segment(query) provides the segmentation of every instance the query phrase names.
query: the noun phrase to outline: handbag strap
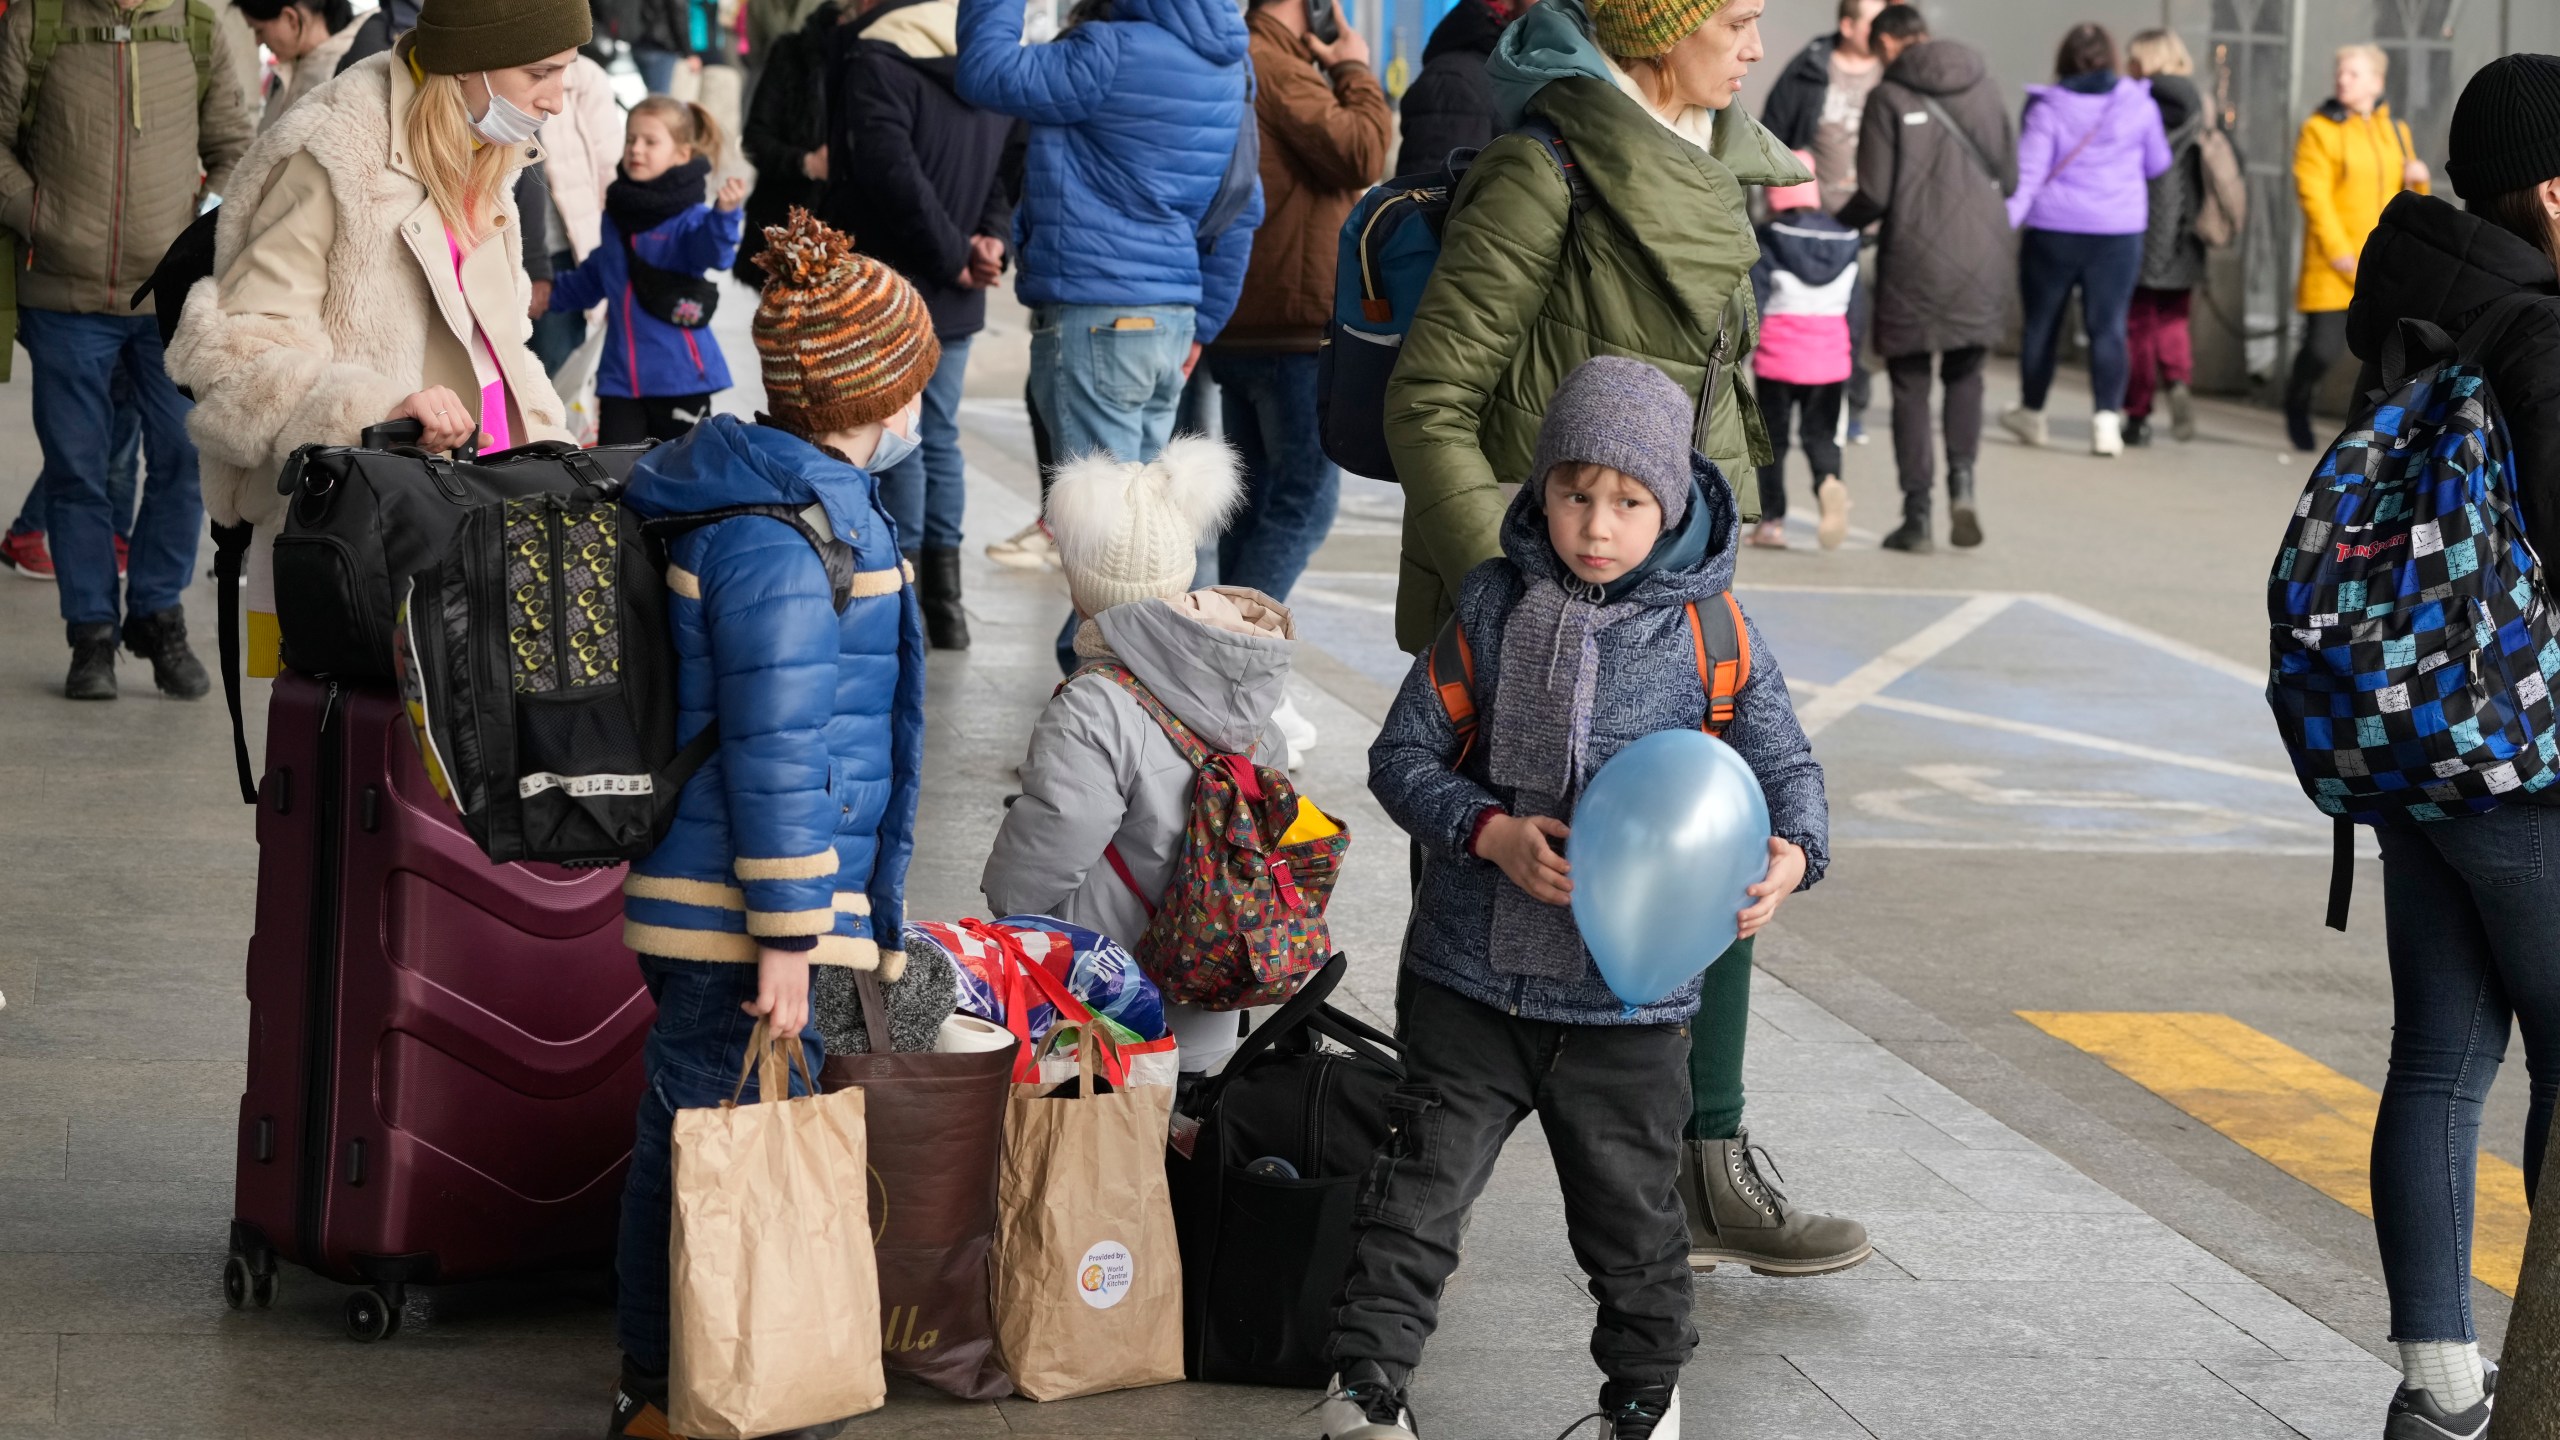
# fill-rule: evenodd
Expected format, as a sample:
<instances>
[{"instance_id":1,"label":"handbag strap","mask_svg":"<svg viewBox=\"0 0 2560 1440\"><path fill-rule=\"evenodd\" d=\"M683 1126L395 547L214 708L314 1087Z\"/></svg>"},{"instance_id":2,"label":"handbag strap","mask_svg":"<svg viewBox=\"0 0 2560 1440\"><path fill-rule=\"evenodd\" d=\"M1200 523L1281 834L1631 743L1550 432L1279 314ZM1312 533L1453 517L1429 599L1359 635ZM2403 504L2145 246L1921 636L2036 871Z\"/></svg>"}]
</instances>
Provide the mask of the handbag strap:
<instances>
[{"instance_id":1,"label":"handbag strap","mask_svg":"<svg viewBox=\"0 0 2560 1440\"><path fill-rule=\"evenodd\" d=\"M765 1102L790 1098L790 1072L797 1069L809 1095L818 1093L818 1086L808 1067L805 1045L795 1036L786 1041L775 1033L768 1021L760 1018L751 1032L738 1079L732 1094L721 1108L734 1108L742 1097L749 1075L754 1072L759 1078L759 1100ZM775 1079L781 1080L782 1095L778 1098L773 1092Z\"/></svg>"},{"instance_id":2,"label":"handbag strap","mask_svg":"<svg viewBox=\"0 0 2560 1440\"><path fill-rule=\"evenodd\" d=\"M242 594L246 556L255 530L246 520L230 525L214 524L211 528L215 546L214 567L218 594L219 658L231 728L235 763L243 804L256 805L259 791L246 740L243 713L244 656Z\"/></svg>"},{"instance_id":3,"label":"handbag strap","mask_svg":"<svg viewBox=\"0 0 2560 1440\"><path fill-rule=\"evenodd\" d=\"M2119 107L2124 90L2119 89L2111 93L2109 102L2088 130L2065 156L2048 170L2044 183L2048 184L2057 179L2089 147L2108 124Z\"/></svg>"},{"instance_id":4,"label":"handbag strap","mask_svg":"<svg viewBox=\"0 0 2560 1440\"><path fill-rule=\"evenodd\" d=\"M1105 1046L1103 1075L1117 1086L1125 1081L1128 1063L1109 1042L1093 1012L1041 964L1031 958L1016 936L999 926L972 918L959 920L958 928L987 945L1002 973L998 989L1006 1013L1005 1028L1018 1039L1013 1078L1018 1083L1037 1083L1040 1054L1047 1045L1035 1045L1029 1030L1029 1011L1036 997L1058 1009L1061 1027L1070 1023Z\"/></svg>"},{"instance_id":5,"label":"handbag strap","mask_svg":"<svg viewBox=\"0 0 2560 1440\"><path fill-rule=\"evenodd\" d=\"M1916 92L1925 111L1939 124L1953 134L1967 154L1995 186L2000 183L1999 171L1973 136L1956 122L1936 98L1923 92Z\"/></svg>"},{"instance_id":6,"label":"handbag strap","mask_svg":"<svg viewBox=\"0 0 2560 1440\"><path fill-rule=\"evenodd\" d=\"M863 1015L866 1033L873 1055L891 1054L893 1047L887 1022L885 993L875 969L859 969L854 972L854 980Z\"/></svg>"}]
</instances>

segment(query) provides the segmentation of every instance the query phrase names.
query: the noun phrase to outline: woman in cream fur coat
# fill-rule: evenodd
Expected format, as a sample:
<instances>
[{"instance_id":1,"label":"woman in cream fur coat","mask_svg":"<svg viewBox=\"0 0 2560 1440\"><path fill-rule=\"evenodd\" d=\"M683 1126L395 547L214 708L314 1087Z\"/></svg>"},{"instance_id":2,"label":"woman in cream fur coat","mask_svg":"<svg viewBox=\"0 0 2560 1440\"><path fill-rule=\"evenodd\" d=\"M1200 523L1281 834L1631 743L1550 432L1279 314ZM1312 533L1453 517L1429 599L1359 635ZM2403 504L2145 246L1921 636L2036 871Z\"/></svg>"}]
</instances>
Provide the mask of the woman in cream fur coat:
<instances>
[{"instance_id":1,"label":"woman in cream fur coat","mask_svg":"<svg viewBox=\"0 0 2560 1440\"><path fill-rule=\"evenodd\" d=\"M514 173L543 157L532 128L563 108L563 74L590 32L585 6L569 0L427 0L415 31L394 51L365 60L311 93L259 136L236 167L218 226L214 274L194 287L167 355L170 374L197 399L187 425L201 452L205 505L217 525L257 525L249 569L250 673L272 673L274 638L267 544L283 510L274 479L295 448L306 443L356 444L364 428L391 418L417 418L428 449L569 438L559 397L527 345L531 293L515 239Z\"/></svg>"}]
</instances>

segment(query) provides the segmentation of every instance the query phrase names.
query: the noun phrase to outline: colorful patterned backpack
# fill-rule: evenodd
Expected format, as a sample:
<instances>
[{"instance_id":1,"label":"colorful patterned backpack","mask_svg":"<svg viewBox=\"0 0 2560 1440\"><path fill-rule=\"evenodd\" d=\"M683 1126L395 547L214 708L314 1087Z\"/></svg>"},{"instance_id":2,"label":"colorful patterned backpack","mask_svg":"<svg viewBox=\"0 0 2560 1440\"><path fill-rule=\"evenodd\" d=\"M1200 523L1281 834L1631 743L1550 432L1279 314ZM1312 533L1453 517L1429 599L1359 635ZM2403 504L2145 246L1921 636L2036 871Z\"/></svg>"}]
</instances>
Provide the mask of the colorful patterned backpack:
<instances>
[{"instance_id":1,"label":"colorful patterned backpack","mask_svg":"<svg viewBox=\"0 0 2560 1440\"><path fill-rule=\"evenodd\" d=\"M1275 1003L1291 996L1302 979L1322 966L1332 952L1324 911L1351 839L1347 830L1303 804L1282 770L1254 765L1248 756L1213 752L1124 666L1104 660L1077 672L1104 676L1125 689L1181 751L1196 771L1187 825L1171 883L1160 897L1142 890L1114 844L1104 858L1146 909L1151 921L1135 948L1137 959L1166 1001L1190 1003L1214 1011Z\"/></svg>"},{"instance_id":2,"label":"colorful patterned backpack","mask_svg":"<svg viewBox=\"0 0 2560 1440\"><path fill-rule=\"evenodd\" d=\"M2382 382L2322 459L2297 505L2269 581L2271 672L2267 696L2300 781L2310 799L2336 820L2328 925L2344 930L2352 878L2353 826L2402 819L2430 821L2490 810L2510 796L2543 791L2558 777L2550 683L2560 668L2560 648L2539 562L2524 534L2506 426L2479 362L2533 297L2517 294L2493 305L2456 343L2430 323L2404 319L2379 360Z\"/></svg>"}]
</instances>

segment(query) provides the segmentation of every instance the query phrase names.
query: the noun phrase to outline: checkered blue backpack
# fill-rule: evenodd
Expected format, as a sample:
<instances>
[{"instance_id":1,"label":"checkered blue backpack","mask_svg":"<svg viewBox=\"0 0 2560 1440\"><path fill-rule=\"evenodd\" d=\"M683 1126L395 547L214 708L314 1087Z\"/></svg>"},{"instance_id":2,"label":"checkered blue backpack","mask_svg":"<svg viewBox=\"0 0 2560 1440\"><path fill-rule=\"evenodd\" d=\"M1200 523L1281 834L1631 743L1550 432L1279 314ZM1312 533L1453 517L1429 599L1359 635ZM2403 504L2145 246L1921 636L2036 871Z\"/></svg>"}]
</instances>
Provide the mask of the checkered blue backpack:
<instances>
[{"instance_id":1,"label":"checkered blue backpack","mask_svg":"<svg viewBox=\"0 0 2560 1440\"><path fill-rule=\"evenodd\" d=\"M2404 818L2427 821L2486 811L2510 796L2541 791L2558 779L2550 679L2560 668L2560 647L2539 561L2523 531L2507 428L2479 362L2533 297L2516 294L2495 304L2455 342L2432 323L2404 319L2379 360L2382 380L2320 462L2299 500L2269 580L2270 703L2304 791L2337 821L2328 924L2345 929L2355 826Z\"/></svg>"}]
</instances>

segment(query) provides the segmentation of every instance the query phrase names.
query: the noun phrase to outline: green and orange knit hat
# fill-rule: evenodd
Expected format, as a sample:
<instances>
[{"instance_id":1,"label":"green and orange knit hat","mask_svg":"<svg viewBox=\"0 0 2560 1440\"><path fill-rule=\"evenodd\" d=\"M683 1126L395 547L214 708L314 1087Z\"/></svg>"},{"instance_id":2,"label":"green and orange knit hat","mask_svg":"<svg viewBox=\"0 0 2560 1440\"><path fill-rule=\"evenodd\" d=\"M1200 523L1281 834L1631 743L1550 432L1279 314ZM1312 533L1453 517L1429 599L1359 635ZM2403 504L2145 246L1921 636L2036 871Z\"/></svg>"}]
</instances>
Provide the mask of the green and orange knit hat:
<instances>
[{"instance_id":1,"label":"green and orange knit hat","mask_svg":"<svg viewBox=\"0 0 2560 1440\"><path fill-rule=\"evenodd\" d=\"M854 251L852 240L794 206L785 225L766 227L767 248L757 257L768 276L753 324L770 418L777 424L804 436L822 435L889 418L923 390L938 364L940 349L925 302L911 284L891 267Z\"/></svg>"},{"instance_id":2,"label":"green and orange knit hat","mask_svg":"<svg viewBox=\"0 0 2560 1440\"><path fill-rule=\"evenodd\" d=\"M1617 59L1652 58L1663 55L1720 9L1725 0L1588 0L1594 39L1605 53Z\"/></svg>"}]
</instances>

